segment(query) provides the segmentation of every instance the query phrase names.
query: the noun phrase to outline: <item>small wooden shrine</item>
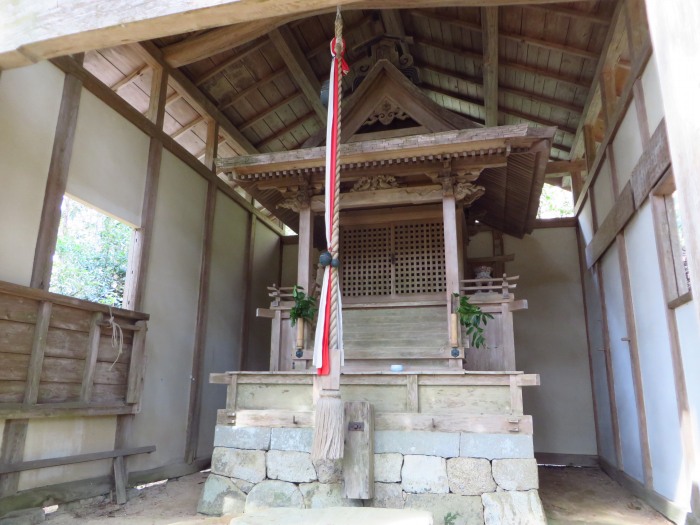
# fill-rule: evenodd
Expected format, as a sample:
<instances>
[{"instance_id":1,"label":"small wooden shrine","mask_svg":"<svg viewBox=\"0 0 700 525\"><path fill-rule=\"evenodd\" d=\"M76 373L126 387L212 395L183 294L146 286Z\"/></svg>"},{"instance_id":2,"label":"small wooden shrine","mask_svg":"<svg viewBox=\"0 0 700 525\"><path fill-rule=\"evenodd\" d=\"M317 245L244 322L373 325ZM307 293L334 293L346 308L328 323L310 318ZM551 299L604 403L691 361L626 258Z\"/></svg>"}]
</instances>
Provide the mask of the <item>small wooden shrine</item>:
<instances>
[{"instance_id":1,"label":"small wooden shrine","mask_svg":"<svg viewBox=\"0 0 700 525\"><path fill-rule=\"evenodd\" d=\"M400 506L416 495L451 493L462 510L472 496L481 496L473 521L484 523L482 505L502 504L499 498L526 498L532 510L528 523L544 523L537 493L537 468L532 447L532 418L523 413L522 386L539 385L539 376L516 371L512 312L528 306L525 300L514 300L517 277L508 277L496 263L500 276L467 279L466 267L488 261L468 260L464 250L470 225L477 221L519 238L533 229L554 129L521 125L484 128L443 109L417 89L406 63L390 53L381 54L382 42L375 49L383 57L364 69L360 85L344 104L340 155L340 283L343 304L344 362L333 383L345 404L345 453L341 463L320 463L308 454L319 392L326 388L312 367L313 325L302 332L290 326L291 288L269 287L272 304L257 313L272 320L270 371L212 374L212 382L228 385L227 408L220 411L212 472L237 478L235 464L250 445L243 443L251 433L271 436L263 445L267 470L246 498L246 504L282 479L291 484L283 490L310 490L303 480L333 495L334 504L343 505L371 499L371 506ZM218 167L299 234L297 284L313 295L318 295L317 268L318 252L325 249L323 233L325 150L318 135L300 150L219 159ZM469 348L469 335L457 327L459 296L466 295L494 318L486 327L486 348ZM279 473L291 456L308 464L309 477ZM388 478L383 463L389 456L401 459L397 471ZM482 471L488 483L473 487L467 472ZM420 500L414 506L429 509L432 503ZM401 495L391 504L386 491Z\"/></svg>"}]
</instances>

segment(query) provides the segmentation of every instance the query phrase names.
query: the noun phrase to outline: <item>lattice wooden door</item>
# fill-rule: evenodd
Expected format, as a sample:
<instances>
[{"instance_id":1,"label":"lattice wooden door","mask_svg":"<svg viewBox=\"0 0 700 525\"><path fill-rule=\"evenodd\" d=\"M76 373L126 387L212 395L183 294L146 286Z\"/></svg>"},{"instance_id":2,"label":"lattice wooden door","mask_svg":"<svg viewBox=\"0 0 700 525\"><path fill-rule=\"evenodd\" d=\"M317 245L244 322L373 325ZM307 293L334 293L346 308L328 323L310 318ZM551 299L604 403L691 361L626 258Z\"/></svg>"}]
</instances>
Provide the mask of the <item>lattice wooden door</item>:
<instances>
[{"instance_id":1,"label":"lattice wooden door","mask_svg":"<svg viewBox=\"0 0 700 525\"><path fill-rule=\"evenodd\" d=\"M341 271L343 295L349 299L367 297L373 297L379 299L405 299L409 296L439 294L445 292L445 269L444 240L441 220L427 223L392 223L383 225L342 227L340 253L343 263Z\"/></svg>"}]
</instances>

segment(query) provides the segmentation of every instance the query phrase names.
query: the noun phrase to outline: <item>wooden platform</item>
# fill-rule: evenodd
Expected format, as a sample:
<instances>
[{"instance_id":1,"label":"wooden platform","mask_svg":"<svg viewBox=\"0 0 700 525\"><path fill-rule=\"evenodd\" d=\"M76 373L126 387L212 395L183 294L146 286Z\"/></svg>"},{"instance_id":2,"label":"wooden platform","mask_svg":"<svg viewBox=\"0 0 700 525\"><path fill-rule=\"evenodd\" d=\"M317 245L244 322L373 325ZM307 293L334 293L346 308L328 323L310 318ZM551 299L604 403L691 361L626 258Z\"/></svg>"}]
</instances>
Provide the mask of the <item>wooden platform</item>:
<instances>
[{"instance_id":1,"label":"wooden platform","mask_svg":"<svg viewBox=\"0 0 700 525\"><path fill-rule=\"evenodd\" d=\"M340 378L341 394L344 401L369 401L375 409L375 430L418 430L452 432L499 433L515 433L532 434L532 417L523 414L522 387L539 385L539 375L519 372L470 372L457 370L437 373L413 372L357 372L343 373ZM211 374L209 382L228 385L227 408L219 411L218 423L239 426L272 427L312 427L314 418L314 372L303 370L288 372L231 372Z\"/></svg>"}]
</instances>

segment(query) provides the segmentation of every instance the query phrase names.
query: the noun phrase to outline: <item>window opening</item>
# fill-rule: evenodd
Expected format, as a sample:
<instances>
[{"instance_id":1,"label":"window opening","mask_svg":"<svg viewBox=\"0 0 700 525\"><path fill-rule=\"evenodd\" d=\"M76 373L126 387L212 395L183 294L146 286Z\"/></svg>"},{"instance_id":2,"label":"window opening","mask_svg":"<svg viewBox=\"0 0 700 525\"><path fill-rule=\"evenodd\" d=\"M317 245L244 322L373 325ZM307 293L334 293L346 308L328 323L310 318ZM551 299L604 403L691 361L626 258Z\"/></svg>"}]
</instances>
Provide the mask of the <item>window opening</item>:
<instances>
[{"instance_id":1,"label":"window opening","mask_svg":"<svg viewBox=\"0 0 700 525\"><path fill-rule=\"evenodd\" d=\"M129 250L134 230L120 221L65 195L61 207L61 218L53 263L50 287L49 291L77 298L118 307L122 307L127 270Z\"/></svg>"}]
</instances>

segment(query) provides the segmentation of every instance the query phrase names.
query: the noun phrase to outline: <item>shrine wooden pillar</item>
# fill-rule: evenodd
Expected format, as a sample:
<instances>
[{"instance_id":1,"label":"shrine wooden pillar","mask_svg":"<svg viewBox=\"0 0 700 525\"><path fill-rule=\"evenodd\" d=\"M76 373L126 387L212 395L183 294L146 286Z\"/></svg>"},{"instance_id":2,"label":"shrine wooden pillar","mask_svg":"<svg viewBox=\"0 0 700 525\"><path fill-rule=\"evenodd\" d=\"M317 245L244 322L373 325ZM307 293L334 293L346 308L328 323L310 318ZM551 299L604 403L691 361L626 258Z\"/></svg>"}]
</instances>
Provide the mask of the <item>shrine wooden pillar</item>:
<instances>
[{"instance_id":1,"label":"shrine wooden pillar","mask_svg":"<svg viewBox=\"0 0 700 525\"><path fill-rule=\"evenodd\" d=\"M312 272L314 266L312 261L313 239L313 213L311 209L309 199L298 198L299 206L298 252L297 261L298 268L296 283L304 289L305 293L311 293L315 277ZM310 330L306 327L304 337L304 348L310 348Z\"/></svg>"}]
</instances>

